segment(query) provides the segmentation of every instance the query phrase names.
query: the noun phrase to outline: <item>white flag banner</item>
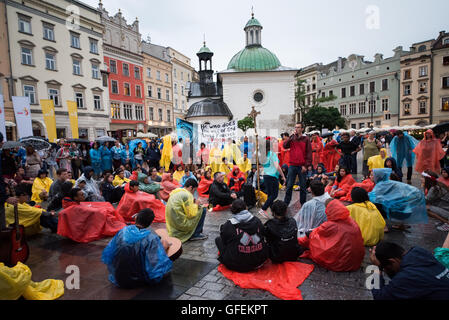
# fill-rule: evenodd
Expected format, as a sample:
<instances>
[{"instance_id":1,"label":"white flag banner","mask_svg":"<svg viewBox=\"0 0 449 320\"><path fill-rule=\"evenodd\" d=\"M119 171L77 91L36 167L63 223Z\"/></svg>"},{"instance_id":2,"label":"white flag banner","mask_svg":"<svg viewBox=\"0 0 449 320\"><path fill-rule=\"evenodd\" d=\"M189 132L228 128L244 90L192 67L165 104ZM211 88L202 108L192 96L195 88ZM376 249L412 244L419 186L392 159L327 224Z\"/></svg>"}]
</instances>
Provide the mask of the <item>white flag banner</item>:
<instances>
[{"instance_id":1,"label":"white flag banner","mask_svg":"<svg viewBox=\"0 0 449 320\"><path fill-rule=\"evenodd\" d=\"M7 141L6 137L6 133L5 116L5 112L3 95L1 93L0 95L0 132L2 133L4 142L5 141Z\"/></svg>"},{"instance_id":2,"label":"white flag banner","mask_svg":"<svg viewBox=\"0 0 449 320\"><path fill-rule=\"evenodd\" d=\"M14 110L16 121L18 136L19 139L24 137L33 136L32 123L31 116L30 101L28 97L19 97L13 96L12 98Z\"/></svg>"},{"instance_id":3,"label":"white flag banner","mask_svg":"<svg viewBox=\"0 0 449 320\"><path fill-rule=\"evenodd\" d=\"M235 140L237 136L237 121L233 120L228 122L217 124L204 124L199 127L199 133L202 142L208 142L215 141L224 142L230 138Z\"/></svg>"}]
</instances>

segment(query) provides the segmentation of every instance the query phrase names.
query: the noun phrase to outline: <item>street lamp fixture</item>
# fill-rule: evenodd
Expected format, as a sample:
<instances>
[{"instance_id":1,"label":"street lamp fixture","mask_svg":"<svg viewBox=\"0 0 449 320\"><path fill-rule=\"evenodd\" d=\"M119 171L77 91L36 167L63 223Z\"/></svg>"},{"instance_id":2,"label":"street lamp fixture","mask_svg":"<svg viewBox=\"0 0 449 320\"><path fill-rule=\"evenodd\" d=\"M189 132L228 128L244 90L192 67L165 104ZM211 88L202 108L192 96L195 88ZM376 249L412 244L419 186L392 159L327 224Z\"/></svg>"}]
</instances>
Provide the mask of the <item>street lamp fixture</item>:
<instances>
[{"instance_id":1,"label":"street lamp fixture","mask_svg":"<svg viewBox=\"0 0 449 320\"><path fill-rule=\"evenodd\" d=\"M366 97L366 102L370 102L371 104L371 129L375 128L374 127L374 103L377 99L378 102L380 99L378 93L374 92L370 92ZM375 98L376 94L378 96ZM370 107L370 105L367 106Z\"/></svg>"}]
</instances>

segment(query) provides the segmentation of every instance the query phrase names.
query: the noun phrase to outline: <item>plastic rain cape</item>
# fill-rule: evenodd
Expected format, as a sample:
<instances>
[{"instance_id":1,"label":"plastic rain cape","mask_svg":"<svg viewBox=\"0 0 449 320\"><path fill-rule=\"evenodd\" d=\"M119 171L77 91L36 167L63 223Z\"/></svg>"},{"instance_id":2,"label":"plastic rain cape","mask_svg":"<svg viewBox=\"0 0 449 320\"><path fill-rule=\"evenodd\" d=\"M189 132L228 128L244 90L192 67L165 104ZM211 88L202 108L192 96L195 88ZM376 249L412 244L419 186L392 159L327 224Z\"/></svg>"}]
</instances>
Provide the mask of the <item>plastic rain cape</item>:
<instances>
[{"instance_id":1,"label":"plastic rain cape","mask_svg":"<svg viewBox=\"0 0 449 320\"><path fill-rule=\"evenodd\" d=\"M202 208L195 204L193 195L188 191L182 188L172 191L166 206L166 222L167 230L170 236L177 238L184 243L192 236L202 216Z\"/></svg>"},{"instance_id":2,"label":"plastic rain cape","mask_svg":"<svg viewBox=\"0 0 449 320\"><path fill-rule=\"evenodd\" d=\"M415 159L415 155L413 151L419 143L415 138L411 136L404 132L404 136L401 140L397 136L390 142L390 149L392 157L397 161L398 168L402 168L404 160L406 161L408 167L413 167Z\"/></svg>"},{"instance_id":3,"label":"plastic rain cape","mask_svg":"<svg viewBox=\"0 0 449 320\"><path fill-rule=\"evenodd\" d=\"M389 220L404 223L427 223L428 219L424 193L420 190L410 185L395 181L388 180L393 170L389 168L385 168L383 169L374 169L374 181L376 185L373 190L369 195L370 201L375 204L381 204L386 213Z\"/></svg>"},{"instance_id":4,"label":"plastic rain cape","mask_svg":"<svg viewBox=\"0 0 449 320\"><path fill-rule=\"evenodd\" d=\"M163 137L163 147L161 155L160 164L160 166L164 168L165 172L169 171L170 164L173 157L172 150L172 145L171 136L167 135Z\"/></svg>"},{"instance_id":5,"label":"plastic rain cape","mask_svg":"<svg viewBox=\"0 0 449 320\"><path fill-rule=\"evenodd\" d=\"M373 203L368 201L363 203L355 203L347 207L350 213L352 219L359 225L364 241L364 246L373 246L383 239L384 235L384 229L386 224L381 214Z\"/></svg>"},{"instance_id":6,"label":"plastic rain cape","mask_svg":"<svg viewBox=\"0 0 449 320\"><path fill-rule=\"evenodd\" d=\"M304 204L294 218L296 220L298 229L298 237L303 237L307 231L314 229L318 227L328 219L325 213L325 207L324 203L315 197L309 201Z\"/></svg>"},{"instance_id":7,"label":"plastic rain cape","mask_svg":"<svg viewBox=\"0 0 449 320\"><path fill-rule=\"evenodd\" d=\"M142 173L138 173L139 190L150 194L156 194L160 189L160 184L152 182L150 183L145 183L145 179L148 177L147 175Z\"/></svg>"},{"instance_id":8,"label":"plastic rain cape","mask_svg":"<svg viewBox=\"0 0 449 320\"><path fill-rule=\"evenodd\" d=\"M48 279L41 282L35 282L31 281L32 274L30 268L24 264L20 262L14 267L10 268L0 262L0 300L16 300L22 296L28 300L55 300L64 294L64 282L61 280Z\"/></svg>"},{"instance_id":9,"label":"plastic rain cape","mask_svg":"<svg viewBox=\"0 0 449 320\"><path fill-rule=\"evenodd\" d=\"M117 286L125 288L130 288L140 286L147 284L154 284L160 282L165 274L171 271L172 267L172 263L166 254L159 237L153 232L147 229L140 229L134 226L128 226L123 229L112 239L104 250L102 256L102 260L107 266L109 273L109 280Z\"/></svg>"},{"instance_id":10,"label":"plastic rain cape","mask_svg":"<svg viewBox=\"0 0 449 320\"><path fill-rule=\"evenodd\" d=\"M421 173L426 170L429 170L434 172L439 173L441 169L440 164L440 160L445 156L445 152L442 147L440 140L435 138L432 130L428 130L424 135L424 140L420 141L416 148L412 151L416 154L417 163L416 164L415 171ZM425 140L428 136L429 140Z\"/></svg>"}]
</instances>

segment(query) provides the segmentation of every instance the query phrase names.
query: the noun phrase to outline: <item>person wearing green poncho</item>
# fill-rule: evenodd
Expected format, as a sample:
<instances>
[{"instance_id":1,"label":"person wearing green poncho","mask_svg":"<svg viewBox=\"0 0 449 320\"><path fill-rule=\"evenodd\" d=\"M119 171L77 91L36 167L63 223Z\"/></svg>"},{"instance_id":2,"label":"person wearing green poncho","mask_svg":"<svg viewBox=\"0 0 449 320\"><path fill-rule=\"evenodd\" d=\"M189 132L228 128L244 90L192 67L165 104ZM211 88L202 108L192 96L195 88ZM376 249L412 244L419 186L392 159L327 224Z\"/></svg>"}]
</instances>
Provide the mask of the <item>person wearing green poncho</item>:
<instances>
[{"instance_id":1,"label":"person wearing green poncho","mask_svg":"<svg viewBox=\"0 0 449 320\"><path fill-rule=\"evenodd\" d=\"M195 200L193 196L199 184L193 179L188 179L183 188L176 189L171 192L166 207L166 225L169 236L177 238L183 242L190 241L207 239L207 236L203 234L203 227L206 214L206 208L202 207L197 200Z\"/></svg>"},{"instance_id":2,"label":"person wearing green poncho","mask_svg":"<svg viewBox=\"0 0 449 320\"><path fill-rule=\"evenodd\" d=\"M436 248L434 251L434 255L437 260L447 268L449 269L449 233L442 247Z\"/></svg>"},{"instance_id":3,"label":"person wearing green poncho","mask_svg":"<svg viewBox=\"0 0 449 320\"><path fill-rule=\"evenodd\" d=\"M142 173L138 173L139 190L157 196L157 194L160 190L161 189L161 185L157 183L151 182L150 183L147 175Z\"/></svg>"}]
</instances>

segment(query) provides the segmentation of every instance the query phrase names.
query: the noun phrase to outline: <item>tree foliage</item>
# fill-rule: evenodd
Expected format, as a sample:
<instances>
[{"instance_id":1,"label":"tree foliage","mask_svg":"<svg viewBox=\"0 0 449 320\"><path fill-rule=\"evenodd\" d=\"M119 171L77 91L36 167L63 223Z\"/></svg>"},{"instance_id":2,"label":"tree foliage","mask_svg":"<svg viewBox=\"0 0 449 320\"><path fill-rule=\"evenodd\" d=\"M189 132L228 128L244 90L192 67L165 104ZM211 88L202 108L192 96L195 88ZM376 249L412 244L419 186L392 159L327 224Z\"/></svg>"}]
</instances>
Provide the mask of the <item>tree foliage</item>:
<instances>
[{"instance_id":1,"label":"tree foliage","mask_svg":"<svg viewBox=\"0 0 449 320\"><path fill-rule=\"evenodd\" d=\"M249 117L245 117L244 119L238 121L237 125L239 129L241 129L246 135L246 131L251 128L254 128L254 123L253 118Z\"/></svg>"},{"instance_id":2,"label":"tree foliage","mask_svg":"<svg viewBox=\"0 0 449 320\"><path fill-rule=\"evenodd\" d=\"M320 131L324 128L331 130L337 127L346 129L345 119L341 117L339 110L333 107L327 108L323 107L319 106L313 106L304 116L304 122L305 126L311 127L315 129Z\"/></svg>"}]
</instances>

